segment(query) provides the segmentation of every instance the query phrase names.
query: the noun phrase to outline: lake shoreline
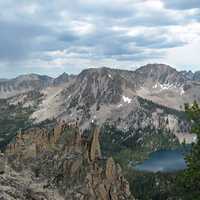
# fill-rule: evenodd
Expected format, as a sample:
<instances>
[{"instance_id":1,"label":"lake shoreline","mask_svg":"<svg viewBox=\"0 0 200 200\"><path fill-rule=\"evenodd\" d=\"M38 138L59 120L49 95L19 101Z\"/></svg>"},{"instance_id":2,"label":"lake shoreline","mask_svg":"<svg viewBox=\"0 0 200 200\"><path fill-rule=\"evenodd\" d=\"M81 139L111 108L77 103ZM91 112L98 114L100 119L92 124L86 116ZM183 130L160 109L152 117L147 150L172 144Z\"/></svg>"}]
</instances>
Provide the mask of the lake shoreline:
<instances>
[{"instance_id":1,"label":"lake shoreline","mask_svg":"<svg viewBox=\"0 0 200 200\"><path fill-rule=\"evenodd\" d=\"M191 146L192 145L180 145L182 146L177 148L171 149L161 149L157 151L155 151L149 154L148 158L141 162L135 163L131 166L137 171L152 172L154 173L161 172L175 172L184 170L186 167L185 156L190 152Z\"/></svg>"}]
</instances>

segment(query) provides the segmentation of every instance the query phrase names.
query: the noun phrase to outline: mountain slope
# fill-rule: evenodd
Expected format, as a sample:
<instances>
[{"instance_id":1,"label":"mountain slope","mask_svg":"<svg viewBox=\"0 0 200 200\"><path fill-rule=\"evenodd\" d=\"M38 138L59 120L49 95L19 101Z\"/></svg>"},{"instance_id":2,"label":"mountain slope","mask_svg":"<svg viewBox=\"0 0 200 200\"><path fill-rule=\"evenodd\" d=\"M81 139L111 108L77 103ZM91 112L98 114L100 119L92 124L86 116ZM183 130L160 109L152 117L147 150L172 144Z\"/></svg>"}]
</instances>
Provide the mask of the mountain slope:
<instances>
[{"instance_id":1,"label":"mountain slope","mask_svg":"<svg viewBox=\"0 0 200 200\"><path fill-rule=\"evenodd\" d=\"M179 72L172 68L168 66L164 65L147 65L136 70L137 76L141 81L140 87L138 87L137 92L138 96L148 99L160 104L173 108L177 109L181 109L186 102L190 103L195 100L200 101L200 96L199 92L200 86L200 82L190 77L189 78L187 73Z\"/></svg>"},{"instance_id":2,"label":"mountain slope","mask_svg":"<svg viewBox=\"0 0 200 200\"><path fill-rule=\"evenodd\" d=\"M179 72L169 66L156 64L154 65L147 65L142 67L135 71L129 71L105 68L93 69L89 69L82 71L79 75L72 78L64 84L61 92L56 95L56 101L61 103L60 108L61 112L56 114L54 117L59 117L68 118L73 116L75 118L83 109L86 114L86 119L90 118L89 115L92 116L96 115L96 110L101 111L101 108L105 107L102 115L109 111L112 106L119 107L125 102L129 101L136 96L139 96L165 106L176 109L182 109L185 102L191 103L195 98L198 102L200 99L200 82L188 79L188 76L182 72ZM42 119L37 113L33 116ZM79 105L77 109L76 105Z\"/></svg>"},{"instance_id":3,"label":"mountain slope","mask_svg":"<svg viewBox=\"0 0 200 200\"><path fill-rule=\"evenodd\" d=\"M67 120L79 118L80 123L83 127L87 127L87 124L92 120L96 119L99 123L103 123L108 119L115 122L119 117L124 118L124 121L128 124L128 118L134 110L141 110L143 109L138 100L138 96L151 100L156 100L153 102L167 106L169 103L176 102L170 107L174 108L179 107L186 102L192 102L195 98L191 94L195 89L199 89L199 82L191 83L178 72L174 69L164 65L147 65L135 71L116 70L107 68L95 69L89 69L85 70L76 77L65 85L60 91L56 91L53 103L49 103L49 109L47 108L45 100L41 105L46 113L53 113L48 116ZM37 110L32 117L37 119L44 120L39 109ZM50 112L50 109L57 106L57 113ZM189 88L189 84L195 84ZM182 103L177 102L180 98ZM142 93L142 91L146 91L146 93ZM197 91L194 95L198 95Z\"/></svg>"}]
</instances>

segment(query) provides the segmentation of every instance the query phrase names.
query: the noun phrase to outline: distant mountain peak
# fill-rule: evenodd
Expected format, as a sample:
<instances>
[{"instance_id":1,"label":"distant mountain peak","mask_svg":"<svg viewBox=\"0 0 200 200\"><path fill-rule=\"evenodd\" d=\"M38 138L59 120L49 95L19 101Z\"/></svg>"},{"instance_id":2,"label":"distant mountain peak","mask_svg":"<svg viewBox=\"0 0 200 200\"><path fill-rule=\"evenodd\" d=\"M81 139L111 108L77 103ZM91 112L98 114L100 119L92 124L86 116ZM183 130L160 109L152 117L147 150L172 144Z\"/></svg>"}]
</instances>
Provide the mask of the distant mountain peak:
<instances>
[{"instance_id":1,"label":"distant mountain peak","mask_svg":"<svg viewBox=\"0 0 200 200\"><path fill-rule=\"evenodd\" d=\"M63 84L69 81L70 79L70 75L65 72L63 73L56 78L54 79L53 83L54 85L58 85Z\"/></svg>"},{"instance_id":2,"label":"distant mountain peak","mask_svg":"<svg viewBox=\"0 0 200 200\"><path fill-rule=\"evenodd\" d=\"M141 72L145 71L152 72L152 71L155 72L155 71L160 72L176 72L176 69L170 66L171 65L161 64L149 64L145 65L137 69L136 72Z\"/></svg>"}]
</instances>

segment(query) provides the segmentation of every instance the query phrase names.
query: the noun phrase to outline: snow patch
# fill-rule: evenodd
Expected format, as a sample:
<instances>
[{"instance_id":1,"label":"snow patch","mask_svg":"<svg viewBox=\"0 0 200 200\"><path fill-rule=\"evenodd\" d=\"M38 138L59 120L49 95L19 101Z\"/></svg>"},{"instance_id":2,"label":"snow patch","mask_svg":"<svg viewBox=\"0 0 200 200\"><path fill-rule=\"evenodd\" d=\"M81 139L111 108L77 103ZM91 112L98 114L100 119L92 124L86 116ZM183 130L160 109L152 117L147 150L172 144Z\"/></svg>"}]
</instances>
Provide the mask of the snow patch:
<instances>
[{"instance_id":1,"label":"snow patch","mask_svg":"<svg viewBox=\"0 0 200 200\"><path fill-rule=\"evenodd\" d=\"M160 91L165 90L177 88L177 86L173 84L168 83L160 84L162 83L157 83L151 88L156 89L160 89Z\"/></svg>"},{"instance_id":2,"label":"snow patch","mask_svg":"<svg viewBox=\"0 0 200 200\"><path fill-rule=\"evenodd\" d=\"M110 74L108 74L108 77L112 79L112 75Z\"/></svg>"},{"instance_id":3,"label":"snow patch","mask_svg":"<svg viewBox=\"0 0 200 200\"><path fill-rule=\"evenodd\" d=\"M168 83L166 84L160 84L161 91L162 90L167 90L171 88L172 88L176 87L172 84Z\"/></svg>"},{"instance_id":4,"label":"snow patch","mask_svg":"<svg viewBox=\"0 0 200 200\"><path fill-rule=\"evenodd\" d=\"M183 96L185 93L184 89L185 88L181 87L180 95Z\"/></svg>"},{"instance_id":5,"label":"snow patch","mask_svg":"<svg viewBox=\"0 0 200 200\"><path fill-rule=\"evenodd\" d=\"M93 124L95 122L97 118L96 115L94 115L92 120L91 121Z\"/></svg>"},{"instance_id":6,"label":"snow patch","mask_svg":"<svg viewBox=\"0 0 200 200\"><path fill-rule=\"evenodd\" d=\"M156 83L153 87L154 89L158 88L158 84Z\"/></svg>"},{"instance_id":7,"label":"snow patch","mask_svg":"<svg viewBox=\"0 0 200 200\"><path fill-rule=\"evenodd\" d=\"M116 106L119 108L123 106L124 105L120 104Z\"/></svg>"},{"instance_id":8,"label":"snow patch","mask_svg":"<svg viewBox=\"0 0 200 200\"><path fill-rule=\"evenodd\" d=\"M173 89L178 90L178 91L182 97L185 93L183 85L177 84L168 83L160 84L162 83L157 83L151 88L156 89L160 92L160 91Z\"/></svg>"},{"instance_id":9,"label":"snow patch","mask_svg":"<svg viewBox=\"0 0 200 200\"><path fill-rule=\"evenodd\" d=\"M133 99L128 98L130 97L122 96L124 102L130 104L132 100Z\"/></svg>"}]
</instances>

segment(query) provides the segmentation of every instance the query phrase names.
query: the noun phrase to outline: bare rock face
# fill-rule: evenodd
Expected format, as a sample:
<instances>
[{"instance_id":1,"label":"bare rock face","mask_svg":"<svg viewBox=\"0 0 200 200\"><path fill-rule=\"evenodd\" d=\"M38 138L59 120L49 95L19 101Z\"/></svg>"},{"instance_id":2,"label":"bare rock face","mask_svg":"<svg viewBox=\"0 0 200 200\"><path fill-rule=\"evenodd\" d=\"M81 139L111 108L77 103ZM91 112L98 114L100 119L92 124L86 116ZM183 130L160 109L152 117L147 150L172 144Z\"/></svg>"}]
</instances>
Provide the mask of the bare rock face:
<instances>
[{"instance_id":1,"label":"bare rock face","mask_svg":"<svg viewBox=\"0 0 200 200\"><path fill-rule=\"evenodd\" d=\"M53 130L50 131L46 128L32 128L25 131L23 133L19 132L16 137L14 142L8 145L7 151L6 149L7 154L24 154L24 156L29 156L36 157L38 153L39 154L46 150L53 145L54 145L59 142L58 141L62 135L63 132L67 125L64 123L58 123Z\"/></svg>"},{"instance_id":2,"label":"bare rock face","mask_svg":"<svg viewBox=\"0 0 200 200\"><path fill-rule=\"evenodd\" d=\"M93 161L97 159L101 158L101 153L99 141L99 137L100 129L98 128L97 127L94 131L94 133L92 139L91 147L90 152L90 157L91 161Z\"/></svg>"},{"instance_id":3,"label":"bare rock face","mask_svg":"<svg viewBox=\"0 0 200 200\"><path fill-rule=\"evenodd\" d=\"M107 179L112 180L110 181L115 180L116 176L116 168L115 163L112 157L111 157L107 160L106 167L106 175Z\"/></svg>"},{"instance_id":4,"label":"bare rock face","mask_svg":"<svg viewBox=\"0 0 200 200\"><path fill-rule=\"evenodd\" d=\"M0 197L3 199L14 199L13 196L19 199L32 199L37 200L41 199L54 200L60 199L73 200L123 200L134 199L130 192L128 183L123 176L120 166L111 158L107 160L101 158L101 153L99 139L100 130L96 127L93 131L90 138L84 138L76 125L71 125L64 123L60 123L52 131L44 128L36 128L28 130L24 133L19 133L12 145L9 145L6 154L8 162L9 173L4 173L0 178ZM0 162L4 160L1 158Z\"/></svg>"},{"instance_id":5,"label":"bare rock face","mask_svg":"<svg viewBox=\"0 0 200 200\"><path fill-rule=\"evenodd\" d=\"M106 169L104 169L96 163L96 162L92 164L93 168L92 171L90 171L86 177L86 181L87 189L91 199L112 200L122 200L133 199L130 192L128 183L123 176L121 170L118 169L118 165L116 165L113 159L109 158L107 161L106 165Z\"/></svg>"}]
</instances>

